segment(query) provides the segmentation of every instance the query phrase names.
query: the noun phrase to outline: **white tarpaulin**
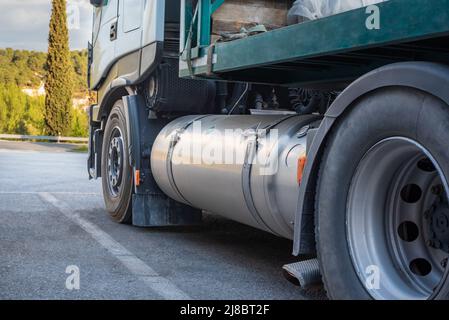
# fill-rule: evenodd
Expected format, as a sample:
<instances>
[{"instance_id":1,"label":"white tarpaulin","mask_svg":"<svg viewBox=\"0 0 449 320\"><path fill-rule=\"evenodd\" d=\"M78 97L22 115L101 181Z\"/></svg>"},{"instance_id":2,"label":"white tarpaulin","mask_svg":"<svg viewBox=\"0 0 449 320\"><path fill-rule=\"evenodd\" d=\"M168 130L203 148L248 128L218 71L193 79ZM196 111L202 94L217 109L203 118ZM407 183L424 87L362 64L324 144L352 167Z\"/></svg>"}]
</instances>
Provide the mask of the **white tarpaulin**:
<instances>
[{"instance_id":1,"label":"white tarpaulin","mask_svg":"<svg viewBox=\"0 0 449 320\"><path fill-rule=\"evenodd\" d=\"M314 20L351 10L379 3L388 0L296 0L294 3L288 14L288 24L295 24L310 20Z\"/></svg>"}]
</instances>

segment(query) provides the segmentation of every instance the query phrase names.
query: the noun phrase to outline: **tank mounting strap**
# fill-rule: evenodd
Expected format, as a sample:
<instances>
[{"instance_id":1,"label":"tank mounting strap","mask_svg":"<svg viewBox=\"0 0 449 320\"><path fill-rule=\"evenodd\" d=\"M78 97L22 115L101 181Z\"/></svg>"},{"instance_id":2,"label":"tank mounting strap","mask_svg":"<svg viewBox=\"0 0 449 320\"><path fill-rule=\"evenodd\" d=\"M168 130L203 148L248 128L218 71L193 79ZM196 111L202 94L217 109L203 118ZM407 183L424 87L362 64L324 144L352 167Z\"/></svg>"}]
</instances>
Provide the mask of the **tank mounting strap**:
<instances>
[{"instance_id":1,"label":"tank mounting strap","mask_svg":"<svg viewBox=\"0 0 449 320\"><path fill-rule=\"evenodd\" d=\"M179 198L183 200L187 204L193 206L182 194L176 184L173 173L173 164L172 160L175 147L179 141L183 132L190 126L195 122L207 117L207 115L203 115L195 118L190 121L185 125L177 130L176 131L171 138L168 151L166 169L167 167L167 174L169 182L173 190L175 191Z\"/></svg>"},{"instance_id":2,"label":"tank mounting strap","mask_svg":"<svg viewBox=\"0 0 449 320\"><path fill-rule=\"evenodd\" d=\"M269 232L275 233L265 222L261 217L255 205L251 190L251 180L252 164L257 154L258 138L256 132L253 136L248 138L249 140L246 150L245 154L245 158L242 170L242 186L243 194L247 207L251 214L258 224L263 225Z\"/></svg>"},{"instance_id":3,"label":"tank mounting strap","mask_svg":"<svg viewBox=\"0 0 449 320\"><path fill-rule=\"evenodd\" d=\"M265 127L261 129L265 130L265 134L267 134L273 129L280 124L290 119L299 116L296 114L294 115L290 115L273 122L266 127Z\"/></svg>"},{"instance_id":4,"label":"tank mounting strap","mask_svg":"<svg viewBox=\"0 0 449 320\"><path fill-rule=\"evenodd\" d=\"M260 224L264 226L269 231L274 234L280 235L267 225L261 216L256 207L254 201L251 189L251 176L254 160L257 155L259 140L260 136L267 136L271 130L283 122L289 119L298 116L296 115L291 115L275 121L265 127L261 128L252 128L247 131L246 135L248 138L248 142L245 154L244 164L242 170L242 188L245 201L248 209L252 215L255 220Z\"/></svg>"}]
</instances>

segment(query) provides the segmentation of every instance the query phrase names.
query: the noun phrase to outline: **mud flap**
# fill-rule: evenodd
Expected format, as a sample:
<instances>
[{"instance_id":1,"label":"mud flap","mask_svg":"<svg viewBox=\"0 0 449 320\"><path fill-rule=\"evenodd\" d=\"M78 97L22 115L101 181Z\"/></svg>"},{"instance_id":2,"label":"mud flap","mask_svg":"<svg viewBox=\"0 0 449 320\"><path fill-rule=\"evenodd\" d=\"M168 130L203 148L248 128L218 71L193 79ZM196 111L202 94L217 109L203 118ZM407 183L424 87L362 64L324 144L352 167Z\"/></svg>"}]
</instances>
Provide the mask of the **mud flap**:
<instances>
[{"instance_id":1,"label":"mud flap","mask_svg":"<svg viewBox=\"0 0 449 320\"><path fill-rule=\"evenodd\" d=\"M89 132L88 155L87 166L89 177L89 179L96 179L101 177L101 154L103 135L103 131L101 127L101 122L95 122L93 114L94 114L94 110L99 107L97 105L93 105L88 108L89 116Z\"/></svg>"},{"instance_id":2,"label":"mud flap","mask_svg":"<svg viewBox=\"0 0 449 320\"><path fill-rule=\"evenodd\" d=\"M157 136L164 126L168 124L170 120L162 119L149 119L149 111L142 96L136 95L123 97L123 99L129 140L128 145L129 150L130 162L134 176L134 179L139 178L138 182L134 184L134 191L132 200L133 212L132 224L136 226L143 227L172 226L181 225L192 225L201 224L202 216L201 210L195 209L175 201L166 196L157 185L152 175L150 157L153 144Z\"/></svg>"},{"instance_id":3,"label":"mud flap","mask_svg":"<svg viewBox=\"0 0 449 320\"><path fill-rule=\"evenodd\" d=\"M201 210L190 207L173 200L162 194L133 194L133 225L142 227L165 226L197 225L201 223L202 219L202 214Z\"/></svg>"}]
</instances>

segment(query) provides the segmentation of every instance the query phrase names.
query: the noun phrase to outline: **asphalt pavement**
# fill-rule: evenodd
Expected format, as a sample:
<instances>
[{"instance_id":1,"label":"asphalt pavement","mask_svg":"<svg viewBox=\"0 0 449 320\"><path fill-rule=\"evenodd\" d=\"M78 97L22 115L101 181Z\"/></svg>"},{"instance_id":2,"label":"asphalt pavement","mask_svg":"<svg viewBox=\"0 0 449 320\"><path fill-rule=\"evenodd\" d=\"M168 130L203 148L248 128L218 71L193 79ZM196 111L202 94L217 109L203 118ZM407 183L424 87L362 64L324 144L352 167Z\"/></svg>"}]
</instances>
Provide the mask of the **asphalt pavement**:
<instances>
[{"instance_id":1,"label":"asphalt pavement","mask_svg":"<svg viewBox=\"0 0 449 320\"><path fill-rule=\"evenodd\" d=\"M299 299L324 299L324 294L321 287L306 291L292 285L283 278L281 266L297 260L291 256L292 242L214 215L206 214L202 225L197 227L158 228L139 228L127 225L119 225L112 221L105 210L101 193L101 181L88 181L86 169L86 153L72 152L78 148L71 145L0 141L0 299Z\"/></svg>"}]
</instances>

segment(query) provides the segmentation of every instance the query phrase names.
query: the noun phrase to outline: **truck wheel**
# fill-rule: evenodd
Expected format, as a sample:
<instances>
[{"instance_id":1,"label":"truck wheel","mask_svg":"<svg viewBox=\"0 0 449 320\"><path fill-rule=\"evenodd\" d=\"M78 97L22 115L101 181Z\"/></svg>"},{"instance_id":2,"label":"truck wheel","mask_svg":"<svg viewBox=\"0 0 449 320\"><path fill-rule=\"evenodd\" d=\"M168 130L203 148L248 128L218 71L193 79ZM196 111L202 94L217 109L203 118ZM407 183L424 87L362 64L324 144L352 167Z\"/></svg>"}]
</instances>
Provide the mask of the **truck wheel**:
<instances>
[{"instance_id":1,"label":"truck wheel","mask_svg":"<svg viewBox=\"0 0 449 320\"><path fill-rule=\"evenodd\" d=\"M449 207L448 200L449 154L449 106L440 100L421 91L398 87L379 90L357 101L334 129L324 152L317 189L316 215L316 235L318 256L324 283L330 299L447 299L449 290L447 261L449 254Z\"/></svg>"},{"instance_id":2,"label":"truck wheel","mask_svg":"<svg viewBox=\"0 0 449 320\"><path fill-rule=\"evenodd\" d=\"M133 190L133 182L132 171L129 163L127 127L126 120L123 109L123 102L120 100L114 104L106 124L102 152L102 179L103 195L107 211L108 211L113 219L120 223L130 223L132 215L132 208L131 201Z\"/></svg>"}]
</instances>

